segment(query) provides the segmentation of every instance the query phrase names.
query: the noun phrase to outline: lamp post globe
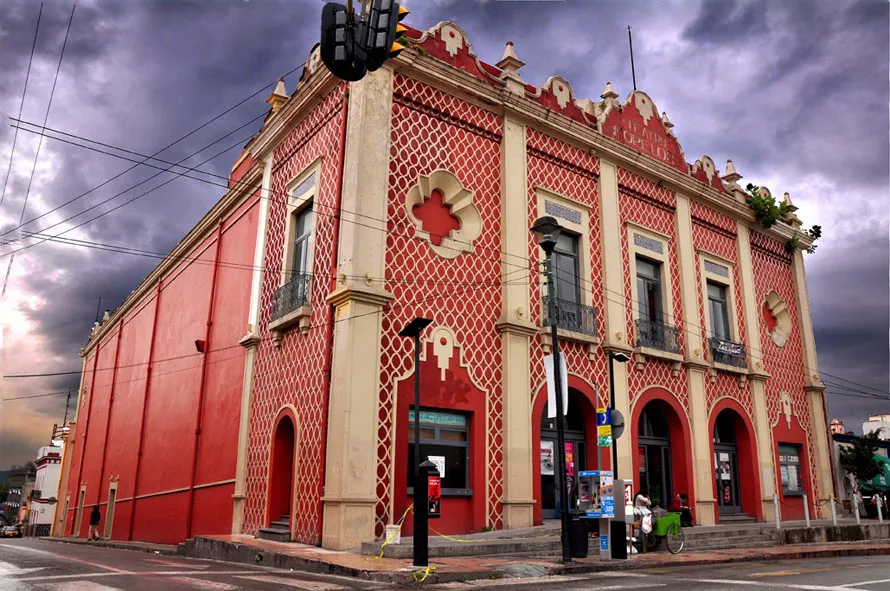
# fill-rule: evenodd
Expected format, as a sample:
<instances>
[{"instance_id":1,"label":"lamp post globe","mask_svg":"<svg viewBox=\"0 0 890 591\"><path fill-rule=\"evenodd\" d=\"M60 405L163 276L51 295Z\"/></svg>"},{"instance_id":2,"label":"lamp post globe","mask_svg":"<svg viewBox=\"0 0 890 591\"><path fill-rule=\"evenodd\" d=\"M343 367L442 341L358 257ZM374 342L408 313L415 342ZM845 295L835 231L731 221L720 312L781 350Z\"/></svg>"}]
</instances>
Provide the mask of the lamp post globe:
<instances>
[{"instance_id":1,"label":"lamp post globe","mask_svg":"<svg viewBox=\"0 0 890 591\"><path fill-rule=\"evenodd\" d=\"M536 235L538 242L544 252L549 256L553 251L559 237L564 228L551 216L544 216L537 219L531 227L531 231Z\"/></svg>"}]
</instances>

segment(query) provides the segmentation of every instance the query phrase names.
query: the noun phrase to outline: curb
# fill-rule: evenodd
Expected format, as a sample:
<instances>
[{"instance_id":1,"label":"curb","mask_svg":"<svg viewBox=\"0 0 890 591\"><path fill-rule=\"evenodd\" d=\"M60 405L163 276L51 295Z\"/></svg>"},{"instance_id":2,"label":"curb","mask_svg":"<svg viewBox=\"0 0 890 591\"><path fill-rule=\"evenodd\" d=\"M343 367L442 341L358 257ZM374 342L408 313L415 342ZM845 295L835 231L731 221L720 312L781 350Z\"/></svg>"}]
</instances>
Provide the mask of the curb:
<instances>
[{"instance_id":1,"label":"curb","mask_svg":"<svg viewBox=\"0 0 890 591\"><path fill-rule=\"evenodd\" d=\"M704 566L722 564L746 562L769 562L785 560L857 556L890 555L890 545L879 547L843 547L828 549L798 549L779 553L773 552L769 553L765 552L735 556L729 555L723 555L718 558L705 558L679 561L675 560L660 560L656 562L644 563L627 562L617 563L612 562L608 563L564 566L553 566L548 569L548 574L553 575L585 574L599 572L633 570L644 570L652 568L661 568L695 566Z\"/></svg>"},{"instance_id":2,"label":"curb","mask_svg":"<svg viewBox=\"0 0 890 591\"><path fill-rule=\"evenodd\" d=\"M177 551L175 545L168 548L161 547L154 548L140 545L128 544L124 542L106 541L94 541L90 542L85 540L53 537L40 537L36 539L45 541L75 545L104 547L108 548L124 550L139 551L147 553L171 556L177 555Z\"/></svg>"}]
</instances>

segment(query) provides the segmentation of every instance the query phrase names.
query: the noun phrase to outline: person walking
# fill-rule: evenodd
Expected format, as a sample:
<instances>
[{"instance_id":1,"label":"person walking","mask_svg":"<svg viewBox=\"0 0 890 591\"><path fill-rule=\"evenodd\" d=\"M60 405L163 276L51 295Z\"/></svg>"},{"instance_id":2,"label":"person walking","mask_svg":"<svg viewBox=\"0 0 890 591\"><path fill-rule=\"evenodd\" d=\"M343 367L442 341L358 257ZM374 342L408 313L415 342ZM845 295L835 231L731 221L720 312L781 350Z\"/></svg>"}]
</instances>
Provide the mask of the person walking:
<instances>
[{"instance_id":1,"label":"person walking","mask_svg":"<svg viewBox=\"0 0 890 591\"><path fill-rule=\"evenodd\" d=\"M88 538L89 541L97 540L101 539L98 533L99 524L101 519L101 513L98 505L95 505L91 511L90 516Z\"/></svg>"}]
</instances>

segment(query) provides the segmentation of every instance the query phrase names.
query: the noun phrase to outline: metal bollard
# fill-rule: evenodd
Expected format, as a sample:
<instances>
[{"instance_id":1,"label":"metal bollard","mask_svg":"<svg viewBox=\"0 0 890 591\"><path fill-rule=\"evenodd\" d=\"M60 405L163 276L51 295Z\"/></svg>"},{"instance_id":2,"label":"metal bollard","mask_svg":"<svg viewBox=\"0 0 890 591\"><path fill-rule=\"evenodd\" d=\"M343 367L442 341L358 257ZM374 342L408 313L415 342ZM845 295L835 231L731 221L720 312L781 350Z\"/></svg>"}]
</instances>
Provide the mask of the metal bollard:
<instances>
[{"instance_id":1,"label":"metal bollard","mask_svg":"<svg viewBox=\"0 0 890 591\"><path fill-rule=\"evenodd\" d=\"M810 517L808 499L806 492L803 492L803 502L805 517L806 527L810 529Z\"/></svg>"},{"instance_id":2,"label":"metal bollard","mask_svg":"<svg viewBox=\"0 0 890 591\"><path fill-rule=\"evenodd\" d=\"M832 521L834 527L837 527L837 514L835 504L835 499L832 494L829 499Z\"/></svg>"},{"instance_id":3,"label":"metal bollard","mask_svg":"<svg viewBox=\"0 0 890 591\"><path fill-rule=\"evenodd\" d=\"M781 522L779 502L778 496L774 494L773 498L774 504L774 512L776 524L776 529L779 530L781 529Z\"/></svg>"}]
</instances>

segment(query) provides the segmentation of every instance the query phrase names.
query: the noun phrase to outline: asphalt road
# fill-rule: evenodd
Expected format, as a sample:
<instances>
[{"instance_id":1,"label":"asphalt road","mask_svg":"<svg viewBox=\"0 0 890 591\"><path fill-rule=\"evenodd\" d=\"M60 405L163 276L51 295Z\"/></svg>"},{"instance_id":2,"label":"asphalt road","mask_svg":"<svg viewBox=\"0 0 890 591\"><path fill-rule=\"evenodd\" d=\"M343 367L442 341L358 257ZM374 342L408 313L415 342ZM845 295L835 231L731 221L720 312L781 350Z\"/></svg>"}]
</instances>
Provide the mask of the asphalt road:
<instances>
[{"instance_id":1,"label":"asphalt road","mask_svg":"<svg viewBox=\"0 0 890 591\"><path fill-rule=\"evenodd\" d=\"M414 587L395 587L349 578L318 575L259 567L159 555L142 552L24 539L0 541L0 591L113 591L184 590L229 591L241 590L364 591ZM650 589L661 591L757 591L773 589L785 591L890 591L890 556L874 556L743 563L701 567L681 567L621 573L602 573L565 577L545 577L534 579L508 579L427 585L438 590L463 590L468 591L506 589L543 591L574 590L608 591Z\"/></svg>"},{"instance_id":2,"label":"asphalt road","mask_svg":"<svg viewBox=\"0 0 890 591\"><path fill-rule=\"evenodd\" d=\"M381 588L380 584L361 581L357 579L319 575L243 565L176 557L136 551L111 549L103 547L25 539L0 540L0 591L112 591L116 590L139 591L179 591L190 590L213 591L233 591L242 589L304 591L343 591Z\"/></svg>"}]
</instances>

